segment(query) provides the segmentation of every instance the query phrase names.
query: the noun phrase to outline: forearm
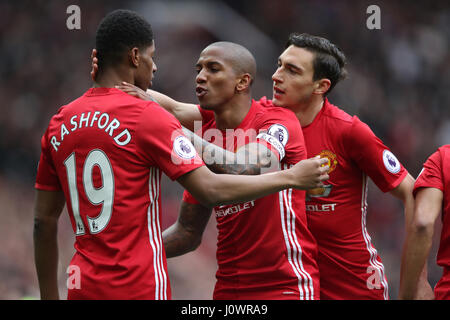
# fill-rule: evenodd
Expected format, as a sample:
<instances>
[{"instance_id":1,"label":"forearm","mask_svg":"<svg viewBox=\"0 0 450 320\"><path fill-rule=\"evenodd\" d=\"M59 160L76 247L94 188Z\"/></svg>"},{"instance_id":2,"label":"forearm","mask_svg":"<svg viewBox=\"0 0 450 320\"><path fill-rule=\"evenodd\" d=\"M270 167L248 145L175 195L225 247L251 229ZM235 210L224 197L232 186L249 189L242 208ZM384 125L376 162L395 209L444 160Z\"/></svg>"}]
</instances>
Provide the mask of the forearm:
<instances>
[{"instance_id":1,"label":"forearm","mask_svg":"<svg viewBox=\"0 0 450 320\"><path fill-rule=\"evenodd\" d=\"M414 214L411 224L408 225L401 270L400 294L399 297L403 299L410 299L414 298L427 299L434 299L434 293L426 278L426 261L429 254L432 243L435 222L439 216L442 208L443 194L441 190L434 188L421 188L415 193Z\"/></svg>"},{"instance_id":2,"label":"forearm","mask_svg":"<svg viewBox=\"0 0 450 320\"><path fill-rule=\"evenodd\" d=\"M177 119L182 125L190 130L194 130L196 121L201 125L202 117L200 112L195 104L181 102L173 99L168 96L153 90L149 89L145 92L161 106L177 118Z\"/></svg>"},{"instance_id":3,"label":"forearm","mask_svg":"<svg viewBox=\"0 0 450 320\"><path fill-rule=\"evenodd\" d=\"M178 256L194 250L200 245L202 236L211 214L211 209L210 209L199 204L195 204L182 201L180 207L180 212L176 223L171 226L163 232L163 241L166 251L166 255L168 258Z\"/></svg>"},{"instance_id":4,"label":"forearm","mask_svg":"<svg viewBox=\"0 0 450 320\"><path fill-rule=\"evenodd\" d=\"M248 176L238 176L225 174L221 175L217 175L218 179L211 181L209 188L210 192L209 194L214 196L214 198L210 200L213 206L243 202L252 200L272 194L284 189L290 188L294 186L287 171L281 171L262 175Z\"/></svg>"},{"instance_id":5,"label":"forearm","mask_svg":"<svg viewBox=\"0 0 450 320\"><path fill-rule=\"evenodd\" d=\"M205 140L185 127L183 127L183 132L191 141L198 154L201 155L203 160L207 166L210 170L216 173L229 173L220 169L220 164L235 163L236 161L236 155L233 153Z\"/></svg>"},{"instance_id":6,"label":"forearm","mask_svg":"<svg viewBox=\"0 0 450 320\"><path fill-rule=\"evenodd\" d=\"M428 229L424 226L418 226L414 224L414 213L415 207L413 193L414 179L408 174L399 186L393 193L394 195L402 200L404 206L405 228L406 239L403 250L402 257L402 265L407 263L410 259L420 259L417 255L420 251L421 254L426 248L427 242L421 242L419 247L414 247L417 245L417 241L425 241L427 236L426 232ZM422 269L417 275L415 271L412 276L416 285L413 289L417 294L418 292L418 288L423 288L422 292L419 292L419 295L424 293L425 296L429 295L427 291L431 291L427 276L426 263L422 263ZM408 244L408 238L410 238L412 242ZM408 262L408 270L411 266ZM412 290L411 288L407 290Z\"/></svg>"},{"instance_id":7,"label":"forearm","mask_svg":"<svg viewBox=\"0 0 450 320\"><path fill-rule=\"evenodd\" d=\"M55 300L59 299L59 296L57 280L58 254L57 237L57 220L49 218L35 218L33 237L34 239L34 244L35 262L39 285L40 289L41 299L48 299Z\"/></svg>"},{"instance_id":8,"label":"forearm","mask_svg":"<svg viewBox=\"0 0 450 320\"><path fill-rule=\"evenodd\" d=\"M418 253L423 254L427 254L423 257L417 257L417 259L423 259L422 269L419 274L418 279L418 288L428 288L429 286L427 274L427 270L426 257L427 257L432 244L432 232L427 228L419 229L415 227L412 240L415 244L419 241L424 241L421 243L421 247L416 247L417 254L416 252L413 256L417 256ZM408 235L408 228L414 228L413 224L414 216L414 199L412 195L412 189L410 194L409 193L404 202L405 214L405 230L406 238ZM406 257L402 256L402 260L406 259ZM406 248L403 253L406 255Z\"/></svg>"},{"instance_id":9,"label":"forearm","mask_svg":"<svg viewBox=\"0 0 450 320\"><path fill-rule=\"evenodd\" d=\"M153 99L160 105L169 112L173 114L175 113L177 104L178 102L175 100L157 91L149 89L147 89L146 93L150 95L152 99Z\"/></svg>"},{"instance_id":10,"label":"forearm","mask_svg":"<svg viewBox=\"0 0 450 320\"><path fill-rule=\"evenodd\" d=\"M323 187L323 182L329 179L327 172L330 168L325 164L327 159L312 158L312 159L302 160L291 168L286 170L251 176L245 175L216 174L212 172L204 166L198 168L180 177L176 180L199 201L207 207L229 204L253 200L267 195L272 194L284 189L293 188L302 190Z\"/></svg>"},{"instance_id":11,"label":"forearm","mask_svg":"<svg viewBox=\"0 0 450 320\"><path fill-rule=\"evenodd\" d=\"M271 157L271 152L264 155L259 154L257 150L249 150L247 145L240 149L236 153L226 154L224 156L224 151L229 153L231 153L212 144L204 150L202 157L205 163L211 171L222 174L243 175L259 175L263 173L272 172L279 169L279 163L276 156ZM219 161L222 159L226 159L223 161ZM264 147L267 151L269 150Z\"/></svg>"},{"instance_id":12,"label":"forearm","mask_svg":"<svg viewBox=\"0 0 450 320\"><path fill-rule=\"evenodd\" d=\"M208 142L188 129L183 126L183 131L193 144L198 154L200 154L207 167L213 172L221 174L248 175L257 175L261 174L263 170L272 166L277 168L278 164L278 160L275 157L271 158L271 154L268 152L262 155L248 149L246 145L236 153L231 152L215 144Z\"/></svg>"},{"instance_id":13,"label":"forearm","mask_svg":"<svg viewBox=\"0 0 450 320\"><path fill-rule=\"evenodd\" d=\"M427 259L432 243L433 230L429 230L432 228L413 228L409 234L405 245L401 269L400 287L399 298L402 299L413 299L416 295L418 285L419 281L426 281L426 275L424 271Z\"/></svg>"},{"instance_id":14,"label":"forearm","mask_svg":"<svg viewBox=\"0 0 450 320\"><path fill-rule=\"evenodd\" d=\"M168 258L179 256L194 250L197 248L201 241L201 239L194 234L186 230L177 223L175 223L163 232L163 242L165 249L167 259Z\"/></svg>"}]
</instances>

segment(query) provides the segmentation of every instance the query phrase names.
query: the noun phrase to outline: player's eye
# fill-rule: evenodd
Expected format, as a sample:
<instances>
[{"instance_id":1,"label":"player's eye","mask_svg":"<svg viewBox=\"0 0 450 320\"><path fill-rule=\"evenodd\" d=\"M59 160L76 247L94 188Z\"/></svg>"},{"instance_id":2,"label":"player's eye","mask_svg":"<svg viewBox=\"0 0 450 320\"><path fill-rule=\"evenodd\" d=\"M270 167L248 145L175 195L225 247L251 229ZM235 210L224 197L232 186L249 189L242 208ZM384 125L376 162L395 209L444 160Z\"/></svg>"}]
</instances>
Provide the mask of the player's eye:
<instances>
[{"instance_id":1,"label":"player's eye","mask_svg":"<svg viewBox=\"0 0 450 320\"><path fill-rule=\"evenodd\" d=\"M215 63L212 63L207 65L207 70L212 73L216 73L216 72L220 71L220 67L219 65Z\"/></svg>"}]
</instances>

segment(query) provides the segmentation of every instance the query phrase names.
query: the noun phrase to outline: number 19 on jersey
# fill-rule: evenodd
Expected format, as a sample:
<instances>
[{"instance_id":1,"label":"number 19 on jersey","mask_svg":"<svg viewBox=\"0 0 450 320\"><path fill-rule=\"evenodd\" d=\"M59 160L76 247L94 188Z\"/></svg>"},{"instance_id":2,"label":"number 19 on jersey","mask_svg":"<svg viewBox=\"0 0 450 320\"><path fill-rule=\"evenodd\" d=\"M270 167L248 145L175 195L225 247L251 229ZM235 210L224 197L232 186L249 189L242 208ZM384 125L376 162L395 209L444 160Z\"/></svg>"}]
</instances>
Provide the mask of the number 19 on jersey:
<instances>
[{"instance_id":1,"label":"number 19 on jersey","mask_svg":"<svg viewBox=\"0 0 450 320\"><path fill-rule=\"evenodd\" d=\"M84 162L82 176L82 183L86 195L91 204L95 206L101 206L101 211L96 217L92 218L87 216L87 220L90 234L95 234L100 232L105 229L110 220L112 214L114 197L114 175L112 167L108 157L101 149L95 149L90 151ZM74 151L64 162L66 169L71 204L76 227L76 235L83 235L86 233L84 224L80 214L79 197L79 191L77 185L76 155ZM96 188L93 182L93 170L96 165L99 168L102 180L102 187Z\"/></svg>"}]
</instances>

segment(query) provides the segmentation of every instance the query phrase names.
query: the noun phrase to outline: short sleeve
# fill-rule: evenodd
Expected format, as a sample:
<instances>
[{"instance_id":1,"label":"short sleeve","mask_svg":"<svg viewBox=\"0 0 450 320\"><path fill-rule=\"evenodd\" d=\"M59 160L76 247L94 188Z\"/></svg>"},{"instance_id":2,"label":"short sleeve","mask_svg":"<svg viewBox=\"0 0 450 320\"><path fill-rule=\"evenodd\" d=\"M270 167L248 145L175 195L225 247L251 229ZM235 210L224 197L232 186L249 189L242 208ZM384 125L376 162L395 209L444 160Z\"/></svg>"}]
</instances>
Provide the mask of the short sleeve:
<instances>
[{"instance_id":1,"label":"short sleeve","mask_svg":"<svg viewBox=\"0 0 450 320\"><path fill-rule=\"evenodd\" d=\"M421 188L425 187L436 188L444 192L444 185L442 173L442 161L440 152L437 151L431 155L424 164L423 168L416 180L413 191L414 196L416 195L417 191Z\"/></svg>"},{"instance_id":2,"label":"short sleeve","mask_svg":"<svg viewBox=\"0 0 450 320\"><path fill-rule=\"evenodd\" d=\"M154 102L150 102L147 108L144 109L140 118L140 122L137 127L136 141L137 147L137 151L144 160L150 166L159 166L170 179L175 180L184 174L204 165L202 160L197 153L194 147L190 141L184 134L180 124L175 117L162 108Z\"/></svg>"},{"instance_id":3,"label":"short sleeve","mask_svg":"<svg viewBox=\"0 0 450 320\"><path fill-rule=\"evenodd\" d=\"M402 165L396 157L372 131L369 126L362 122L355 116L351 127L346 138L346 149L349 150L351 157L362 171L366 173L383 192L387 192L397 187L406 176L408 171Z\"/></svg>"},{"instance_id":4,"label":"short sleeve","mask_svg":"<svg viewBox=\"0 0 450 320\"><path fill-rule=\"evenodd\" d=\"M295 114L291 111L287 109L274 107L266 109L269 110L263 114L258 122L258 130L257 141L266 144L267 147L278 156L279 161L294 164L301 160L305 159L307 154L302 130L299 122Z\"/></svg>"},{"instance_id":5,"label":"short sleeve","mask_svg":"<svg viewBox=\"0 0 450 320\"><path fill-rule=\"evenodd\" d=\"M48 128L41 140L41 151L40 160L39 160L35 186L36 189L48 191L57 191L62 190L61 186L51 155L49 148L48 137Z\"/></svg>"}]
</instances>

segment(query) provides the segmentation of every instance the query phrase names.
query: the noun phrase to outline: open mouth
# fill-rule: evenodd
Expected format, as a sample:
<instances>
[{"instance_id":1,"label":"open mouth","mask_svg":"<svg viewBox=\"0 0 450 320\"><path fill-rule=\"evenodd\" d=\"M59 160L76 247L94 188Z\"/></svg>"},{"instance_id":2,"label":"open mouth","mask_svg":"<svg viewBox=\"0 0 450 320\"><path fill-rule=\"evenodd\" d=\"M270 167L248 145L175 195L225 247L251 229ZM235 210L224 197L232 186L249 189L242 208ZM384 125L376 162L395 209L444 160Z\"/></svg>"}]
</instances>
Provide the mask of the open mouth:
<instances>
[{"instance_id":1,"label":"open mouth","mask_svg":"<svg viewBox=\"0 0 450 320\"><path fill-rule=\"evenodd\" d=\"M274 86L273 89L274 93L280 94L284 94L286 92L284 91L279 88Z\"/></svg>"},{"instance_id":2,"label":"open mouth","mask_svg":"<svg viewBox=\"0 0 450 320\"><path fill-rule=\"evenodd\" d=\"M205 88L201 87L196 87L196 94L198 98L199 96L199 98L204 96L205 94L206 96L207 90Z\"/></svg>"},{"instance_id":3,"label":"open mouth","mask_svg":"<svg viewBox=\"0 0 450 320\"><path fill-rule=\"evenodd\" d=\"M286 92L282 90L277 87L274 86L273 88L273 92L274 98L280 98L281 96L282 95Z\"/></svg>"}]
</instances>

